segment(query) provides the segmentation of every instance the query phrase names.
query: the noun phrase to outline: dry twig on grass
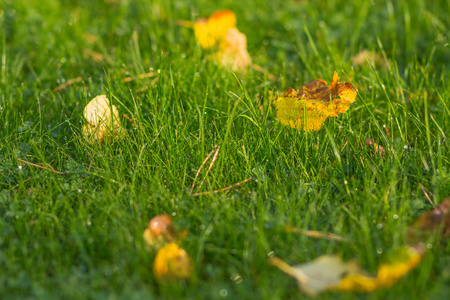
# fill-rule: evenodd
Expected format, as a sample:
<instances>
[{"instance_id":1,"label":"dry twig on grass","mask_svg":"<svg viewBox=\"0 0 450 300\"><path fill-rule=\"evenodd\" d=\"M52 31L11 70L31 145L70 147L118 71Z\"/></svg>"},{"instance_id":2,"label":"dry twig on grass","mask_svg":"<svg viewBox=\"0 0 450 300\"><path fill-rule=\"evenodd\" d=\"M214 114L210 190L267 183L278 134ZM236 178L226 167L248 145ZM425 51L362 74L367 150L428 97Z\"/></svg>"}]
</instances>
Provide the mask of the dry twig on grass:
<instances>
[{"instance_id":1,"label":"dry twig on grass","mask_svg":"<svg viewBox=\"0 0 450 300\"><path fill-rule=\"evenodd\" d=\"M253 179L254 179L253 175L252 177L246 179L242 181L227 187L220 189L217 190L204 192L198 193L193 194L192 196L200 196L205 195L214 194L232 189L233 188L238 187L243 184Z\"/></svg>"},{"instance_id":2,"label":"dry twig on grass","mask_svg":"<svg viewBox=\"0 0 450 300\"><path fill-rule=\"evenodd\" d=\"M25 164L42 169L46 170L59 175L65 175L65 173L54 170L54 168L50 166L51 165L45 163L41 163L37 164L33 163L17 158L15 158L19 161Z\"/></svg>"}]
</instances>

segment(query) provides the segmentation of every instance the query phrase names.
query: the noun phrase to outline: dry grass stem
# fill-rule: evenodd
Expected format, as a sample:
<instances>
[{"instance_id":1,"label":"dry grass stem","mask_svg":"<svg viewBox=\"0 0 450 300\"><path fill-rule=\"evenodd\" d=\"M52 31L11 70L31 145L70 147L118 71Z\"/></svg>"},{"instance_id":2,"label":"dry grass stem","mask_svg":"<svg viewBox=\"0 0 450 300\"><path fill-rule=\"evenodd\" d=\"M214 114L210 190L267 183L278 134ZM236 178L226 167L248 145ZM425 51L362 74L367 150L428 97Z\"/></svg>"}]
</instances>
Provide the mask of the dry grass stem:
<instances>
[{"instance_id":1,"label":"dry grass stem","mask_svg":"<svg viewBox=\"0 0 450 300\"><path fill-rule=\"evenodd\" d=\"M54 168L49 165L45 163L41 163L37 164L33 163L17 158L15 158L19 161L25 164L42 169L46 170L59 175L65 175L65 173L54 170Z\"/></svg>"},{"instance_id":2,"label":"dry grass stem","mask_svg":"<svg viewBox=\"0 0 450 300\"><path fill-rule=\"evenodd\" d=\"M58 92L75 83L82 81L82 79L81 77L77 77L72 79L71 79L64 83L56 87L51 91L55 92Z\"/></svg>"},{"instance_id":3,"label":"dry grass stem","mask_svg":"<svg viewBox=\"0 0 450 300\"><path fill-rule=\"evenodd\" d=\"M213 194L229 190L230 189L237 187L253 179L254 179L253 175L252 177L246 179L242 181L227 187L220 189L217 190L204 192L198 193L193 194L192 196L199 196Z\"/></svg>"},{"instance_id":4,"label":"dry grass stem","mask_svg":"<svg viewBox=\"0 0 450 300\"><path fill-rule=\"evenodd\" d=\"M348 239L335 234L326 232L311 230L307 230L294 227L290 226L286 226L285 230L286 232L297 233L305 235L309 237L321 239L331 240L335 241L344 242L350 242L350 240Z\"/></svg>"}]
</instances>

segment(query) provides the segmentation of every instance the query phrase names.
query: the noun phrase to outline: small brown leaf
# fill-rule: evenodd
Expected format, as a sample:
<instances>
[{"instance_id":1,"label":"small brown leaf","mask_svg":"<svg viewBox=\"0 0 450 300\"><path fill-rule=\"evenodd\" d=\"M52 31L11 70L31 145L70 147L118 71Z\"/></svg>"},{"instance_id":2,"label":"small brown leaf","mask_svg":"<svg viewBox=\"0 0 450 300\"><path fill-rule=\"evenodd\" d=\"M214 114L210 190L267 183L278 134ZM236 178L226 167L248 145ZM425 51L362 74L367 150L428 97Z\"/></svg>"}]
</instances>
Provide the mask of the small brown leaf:
<instances>
[{"instance_id":1,"label":"small brown leaf","mask_svg":"<svg viewBox=\"0 0 450 300\"><path fill-rule=\"evenodd\" d=\"M178 231L173 224L172 219L168 214L164 214L153 217L150 221L148 226L143 233L143 237L148 246L154 249L158 249L168 243L179 243L185 238L187 234L187 230Z\"/></svg>"},{"instance_id":2,"label":"small brown leaf","mask_svg":"<svg viewBox=\"0 0 450 300\"><path fill-rule=\"evenodd\" d=\"M366 49L364 49L353 57L352 60L352 64L357 66L361 66L367 64L367 60L369 60L372 65L377 66L385 67L385 63L382 56L374 51L370 51Z\"/></svg>"},{"instance_id":3,"label":"small brown leaf","mask_svg":"<svg viewBox=\"0 0 450 300\"><path fill-rule=\"evenodd\" d=\"M446 238L450 237L450 198L446 198L437 206L432 210L426 213L420 217L408 230L408 238L410 239L410 243L416 243L421 240L426 238L434 232L441 230L442 236Z\"/></svg>"},{"instance_id":4,"label":"small brown leaf","mask_svg":"<svg viewBox=\"0 0 450 300\"><path fill-rule=\"evenodd\" d=\"M381 155L385 155L385 151L386 152L384 148L376 143L372 138L366 138L365 143L366 141L366 145L372 147L375 153L379 153Z\"/></svg>"}]
</instances>

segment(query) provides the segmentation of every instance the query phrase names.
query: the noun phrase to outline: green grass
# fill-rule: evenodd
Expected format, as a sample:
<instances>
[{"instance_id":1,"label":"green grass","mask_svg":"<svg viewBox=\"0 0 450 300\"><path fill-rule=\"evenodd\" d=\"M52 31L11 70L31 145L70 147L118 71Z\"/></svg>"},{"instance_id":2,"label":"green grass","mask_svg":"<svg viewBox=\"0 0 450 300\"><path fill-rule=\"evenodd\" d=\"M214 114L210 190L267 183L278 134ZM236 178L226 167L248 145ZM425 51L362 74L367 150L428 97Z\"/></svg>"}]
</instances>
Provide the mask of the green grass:
<instances>
[{"instance_id":1,"label":"green grass","mask_svg":"<svg viewBox=\"0 0 450 300\"><path fill-rule=\"evenodd\" d=\"M0 7L0 298L91 299L195 298L264 299L302 298L294 280L266 262L270 252L292 264L308 261L324 254L337 254L347 259L358 259L365 269L375 274L378 264L405 243L407 228L419 215L432 208L419 185L423 185L436 204L450 194L449 130L450 126L449 45L449 1L216 1L169 1L21 1L5 0ZM328 120L319 132L305 133L280 125L270 104L270 94L320 78L330 82L334 70L359 89L358 98L346 114ZM193 20L225 7L236 12L239 29L246 34L252 61L276 76L276 81L254 70L235 76L207 59L208 53L197 46L192 29L177 27L176 20ZM442 299L450 293L450 247L436 236L429 236L431 247L420 266L391 288L365 295L336 293L324 293L318 299ZM191 256L195 267L192 280L166 285L157 283L151 269L155 253L146 251L141 235L151 217L163 213L172 214L176 226L190 231L182 245ZM127 138L100 146L88 144L81 135L82 109L94 96L105 93L121 111L136 121L134 125L124 119ZM201 162L216 145L222 148L209 174L202 170L197 185L204 180L201 191L214 191L252 177L256 179L228 192L194 198L189 191ZM349 244L316 239L285 232L285 225L331 232L353 240ZM382 54L387 66L373 65L352 66L351 58L365 48ZM384 156L374 154L364 141L370 136L389 152ZM66 175L60 175L19 162L47 163ZM51 89L70 79L79 77L83 80L57 93ZM158 80L151 84L154 78L138 79L136 75L152 71L160 73ZM88 51L100 52L104 59L96 62ZM136 78L127 84L120 81L129 75ZM147 85L151 88L136 92Z\"/></svg>"}]
</instances>

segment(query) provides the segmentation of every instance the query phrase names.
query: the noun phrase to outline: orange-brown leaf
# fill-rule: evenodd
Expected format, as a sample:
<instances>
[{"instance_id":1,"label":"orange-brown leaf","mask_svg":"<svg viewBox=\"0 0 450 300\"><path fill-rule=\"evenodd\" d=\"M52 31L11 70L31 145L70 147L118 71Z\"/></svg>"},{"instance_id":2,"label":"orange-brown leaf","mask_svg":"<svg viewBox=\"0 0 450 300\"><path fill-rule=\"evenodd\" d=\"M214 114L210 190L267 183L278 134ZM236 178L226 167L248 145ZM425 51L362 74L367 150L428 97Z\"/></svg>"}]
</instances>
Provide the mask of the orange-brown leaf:
<instances>
[{"instance_id":1,"label":"orange-brown leaf","mask_svg":"<svg viewBox=\"0 0 450 300\"><path fill-rule=\"evenodd\" d=\"M409 239L413 242L417 242L418 239L426 238L427 235L429 235L438 230L442 230L442 234L444 238L450 237L450 198L446 198L436 207L432 210L426 213L419 218L414 225L409 228L408 233Z\"/></svg>"},{"instance_id":2,"label":"orange-brown leaf","mask_svg":"<svg viewBox=\"0 0 450 300\"><path fill-rule=\"evenodd\" d=\"M298 92L291 88L286 89L284 95L278 98L276 103L277 111L277 116L281 123L304 131L306 126L306 131L316 131L320 129L325 121L330 117L335 117L341 113L345 113L356 99L356 92L349 82L338 84L339 77L336 71L333 76L332 81L329 88L324 80L320 79L308 83L300 87ZM306 115L306 121L304 118Z\"/></svg>"}]
</instances>

